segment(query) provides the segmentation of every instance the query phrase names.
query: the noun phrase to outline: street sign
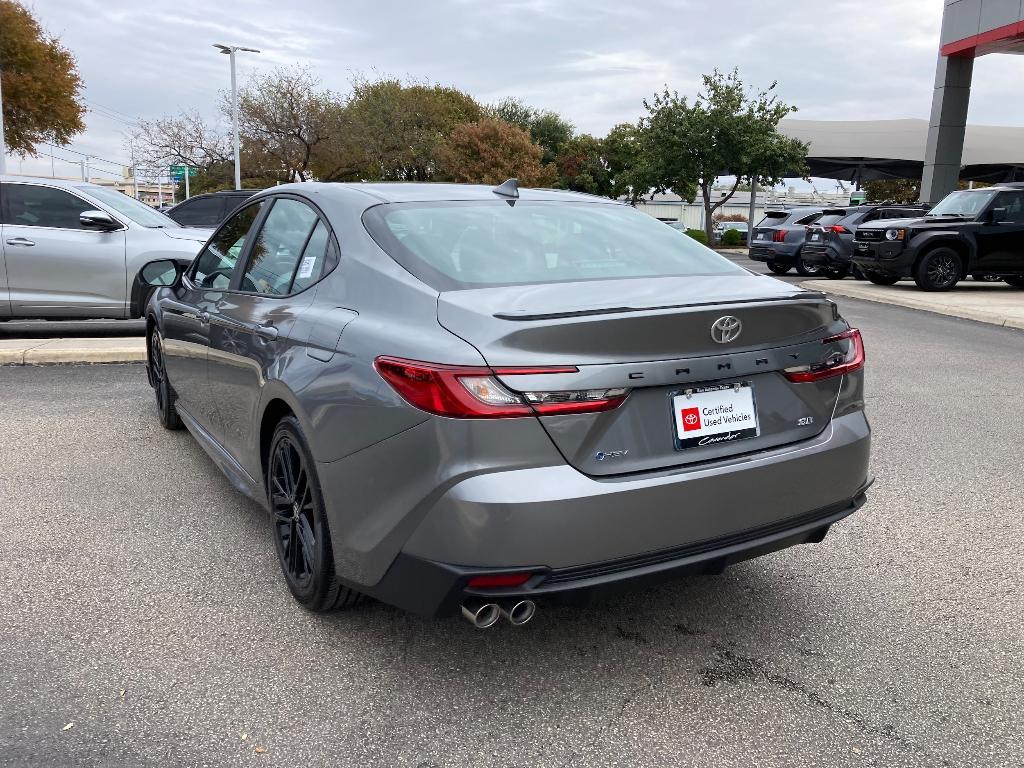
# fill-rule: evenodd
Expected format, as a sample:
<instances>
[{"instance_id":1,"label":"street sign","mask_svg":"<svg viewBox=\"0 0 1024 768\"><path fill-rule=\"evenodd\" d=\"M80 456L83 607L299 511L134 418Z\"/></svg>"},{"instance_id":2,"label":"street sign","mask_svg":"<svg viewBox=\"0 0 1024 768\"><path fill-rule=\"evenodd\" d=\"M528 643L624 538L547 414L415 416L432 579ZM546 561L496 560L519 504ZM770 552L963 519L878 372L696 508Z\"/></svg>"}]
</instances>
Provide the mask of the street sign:
<instances>
[{"instance_id":1,"label":"street sign","mask_svg":"<svg viewBox=\"0 0 1024 768\"><path fill-rule=\"evenodd\" d=\"M183 179L187 169L188 177L194 177L197 175L198 169L194 167L187 167L183 165L173 165L175 166L170 166L169 171L171 177L177 181Z\"/></svg>"}]
</instances>

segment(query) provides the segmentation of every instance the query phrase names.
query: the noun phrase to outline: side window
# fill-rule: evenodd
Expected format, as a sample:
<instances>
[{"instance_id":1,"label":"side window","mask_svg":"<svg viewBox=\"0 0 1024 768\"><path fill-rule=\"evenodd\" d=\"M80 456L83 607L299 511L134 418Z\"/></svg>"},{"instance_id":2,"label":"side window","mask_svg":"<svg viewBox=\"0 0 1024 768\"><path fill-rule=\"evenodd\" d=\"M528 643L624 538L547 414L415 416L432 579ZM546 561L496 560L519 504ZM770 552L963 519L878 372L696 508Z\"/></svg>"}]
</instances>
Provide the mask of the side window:
<instances>
[{"instance_id":1,"label":"side window","mask_svg":"<svg viewBox=\"0 0 1024 768\"><path fill-rule=\"evenodd\" d=\"M33 227L46 227L81 230L88 229L81 224L79 217L83 211L96 209L95 205L89 203L63 190L49 187L26 184L3 184L4 212L3 224Z\"/></svg>"},{"instance_id":2,"label":"side window","mask_svg":"<svg viewBox=\"0 0 1024 768\"><path fill-rule=\"evenodd\" d=\"M183 202L168 214L178 223L184 226L215 226L221 221L223 214L223 199L218 197L208 197L204 198L196 198Z\"/></svg>"},{"instance_id":3,"label":"side window","mask_svg":"<svg viewBox=\"0 0 1024 768\"><path fill-rule=\"evenodd\" d=\"M191 279L198 287L217 290L225 290L229 287L232 273L245 244L249 232L257 218L265 201L261 201L239 210L225 223L199 255L192 270Z\"/></svg>"},{"instance_id":4,"label":"side window","mask_svg":"<svg viewBox=\"0 0 1024 768\"><path fill-rule=\"evenodd\" d=\"M1024 192L1002 192L997 195L993 204L993 208L1006 208L1006 213L1005 220L1017 223L1024 223Z\"/></svg>"},{"instance_id":5,"label":"side window","mask_svg":"<svg viewBox=\"0 0 1024 768\"><path fill-rule=\"evenodd\" d=\"M308 240L319 220L314 210L304 203L291 199L283 198L275 201L254 242L239 286L240 290L269 295L287 295Z\"/></svg>"},{"instance_id":6,"label":"side window","mask_svg":"<svg viewBox=\"0 0 1024 768\"><path fill-rule=\"evenodd\" d=\"M291 294L304 290L320 280L322 276L333 270L338 262L338 250L337 245L323 221L318 221L305 247L292 284Z\"/></svg>"},{"instance_id":7,"label":"side window","mask_svg":"<svg viewBox=\"0 0 1024 768\"><path fill-rule=\"evenodd\" d=\"M813 213L794 222L797 225L807 225L811 224L821 217L821 213Z\"/></svg>"}]
</instances>

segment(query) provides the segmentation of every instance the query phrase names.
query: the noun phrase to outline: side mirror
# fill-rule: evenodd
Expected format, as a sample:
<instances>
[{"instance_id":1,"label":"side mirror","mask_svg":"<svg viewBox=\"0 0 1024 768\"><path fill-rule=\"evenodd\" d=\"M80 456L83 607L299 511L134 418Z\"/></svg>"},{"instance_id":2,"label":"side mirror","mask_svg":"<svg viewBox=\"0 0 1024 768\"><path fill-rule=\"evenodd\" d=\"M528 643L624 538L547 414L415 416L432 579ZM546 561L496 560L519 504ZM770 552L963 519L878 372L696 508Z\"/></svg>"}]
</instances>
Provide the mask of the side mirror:
<instances>
[{"instance_id":1,"label":"side mirror","mask_svg":"<svg viewBox=\"0 0 1024 768\"><path fill-rule=\"evenodd\" d=\"M182 275L182 266L176 261L169 259L151 261L144 265L139 273L141 281L148 286L157 287L172 287L178 284Z\"/></svg>"},{"instance_id":2,"label":"side mirror","mask_svg":"<svg viewBox=\"0 0 1024 768\"><path fill-rule=\"evenodd\" d=\"M990 213L990 221L993 223L1000 223L1008 220L1007 211L1006 207L998 207L992 209Z\"/></svg>"},{"instance_id":3,"label":"side mirror","mask_svg":"<svg viewBox=\"0 0 1024 768\"><path fill-rule=\"evenodd\" d=\"M110 215L105 212L98 210L87 210L80 213L79 219L81 224L86 227L103 231L110 231L120 228L120 224L113 219Z\"/></svg>"}]
</instances>

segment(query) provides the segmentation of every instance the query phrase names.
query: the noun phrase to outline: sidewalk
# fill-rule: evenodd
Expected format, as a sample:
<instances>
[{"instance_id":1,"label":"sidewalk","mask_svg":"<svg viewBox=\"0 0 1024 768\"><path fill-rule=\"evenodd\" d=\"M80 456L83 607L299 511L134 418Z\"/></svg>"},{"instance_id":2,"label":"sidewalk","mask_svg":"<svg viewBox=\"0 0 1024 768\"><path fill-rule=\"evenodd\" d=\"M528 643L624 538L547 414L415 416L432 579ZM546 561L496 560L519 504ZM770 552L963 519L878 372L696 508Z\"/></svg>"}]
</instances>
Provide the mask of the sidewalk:
<instances>
[{"instance_id":1,"label":"sidewalk","mask_svg":"<svg viewBox=\"0 0 1024 768\"><path fill-rule=\"evenodd\" d=\"M144 362L146 355L145 339L141 337L114 337L106 338L0 339L0 365L31 365L93 363L125 363Z\"/></svg>"},{"instance_id":2,"label":"sidewalk","mask_svg":"<svg viewBox=\"0 0 1024 768\"><path fill-rule=\"evenodd\" d=\"M903 281L892 286L879 286L862 280L806 280L801 287L838 296L895 305L1017 329L1024 329L1024 291L1002 283L986 283L969 280L961 282L952 291L931 293L920 290L910 281Z\"/></svg>"}]
</instances>

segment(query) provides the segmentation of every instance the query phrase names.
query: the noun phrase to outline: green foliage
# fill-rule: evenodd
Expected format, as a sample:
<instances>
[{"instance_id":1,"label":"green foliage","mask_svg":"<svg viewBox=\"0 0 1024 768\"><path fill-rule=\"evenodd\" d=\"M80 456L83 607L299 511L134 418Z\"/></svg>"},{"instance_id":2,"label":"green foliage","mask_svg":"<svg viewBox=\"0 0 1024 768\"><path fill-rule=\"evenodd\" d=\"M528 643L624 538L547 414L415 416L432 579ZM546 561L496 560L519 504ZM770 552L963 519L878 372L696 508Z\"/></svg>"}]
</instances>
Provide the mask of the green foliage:
<instances>
[{"instance_id":1,"label":"green foliage","mask_svg":"<svg viewBox=\"0 0 1024 768\"><path fill-rule=\"evenodd\" d=\"M66 145L74 135L84 130L83 118L86 111L82 98L83 85L73 56L56 37L49 36L23 4L9 0L0 0L0 70L5 138L8 150L21 155L36 155L36 145L44 142Z\"/></svg>"},{"instance_id":2,"label":"green foliage","mask_svg":"<svg viewBox=\"0 0 1024 768\"><path fill-rule=\"evenodd\" d=\"M509 123L527 131L531 137L542 149L542 163L547 164L555 162L563 147L575 134L575 126L553 111L536 109L515 98L507 98L488 108L489 114L495 118Z\"/></svg>"},{"instance_id":3,"label":"green foliage","mask_svg":"<svg viewBox=\"0 0 1024 768\"><path fill-rule=\"evenodd\" d=\"M750 90L742 82L736 69L727 75L715 70L712 74L703 76L703 88L692 104L676 92L666 89L643 103L648 113L641 122L640 135L653 186L660 191L673 191L685 200L693 200L700 192L705 210L706 232L710 236L714 212L730 199L741 182L754 178L761 186L774 186L786 175L806 175L806 145L777 132L778 122L796 108L782 102L772 92L776 86L775 82L765 91ZM712 187L718 176L734 176L736 181L728 193L712 201Z\"/></svg>"},{"instance_id":4,"label":"green foliage","mask_svg":"<svg viewBox=\"0 0 1024 768\"><path fill-rule=\"evenodd\" d=\"M542 149L531 140L529 133L518 127L494 118L484 118L476 122L459 124L436 150L437 177L456 182L496 185L514 177L524 186L549 186L554 179L553 166L541 164Z\"/></svg>"},{"instance_id":5,"label":"green foliage","mask_svg":"<svg viewBox=\"0 0 1024 768\"><path fill-rule=\"evenodd\" d=\"M744 237L743 233L735 229L726 229L722 235L722 244L731 247L742 245L744 241Z\"/></svg>"},{"instance_id":6,"label":"green foliage","mask_svg":"<svg viewBox=\"0 0 1024 768\"><path fill-rule=\"evenodd\" d=\"M920 179L890 179L888 180L878 180L865 182L863 187L866 194L868 203L910 203L918 201L920 193Z\"/></svg>"},{"instance_id":7,"label":"green foliage","mask_svg":"<svg viewBox=\"0 0 1024 768\"><path fill-rule=\"evenodd\" d=\"M563 146L555 162L558 175L557 185L562 188L610 198L613 188L611 175L604 157L604 142L586 133L569 139Z\"/></svg>"},{"instance_id":8,"label":"green foliage","mask_svg":"<svg viewBox=\"0 0 1024 768\"><path fill-rule=\"evenodd\" d=\"M685 234L704 245L707 245L709 241L709 236L705 231L691 228L686 230Z\"/></svg>"}]
</instances>

